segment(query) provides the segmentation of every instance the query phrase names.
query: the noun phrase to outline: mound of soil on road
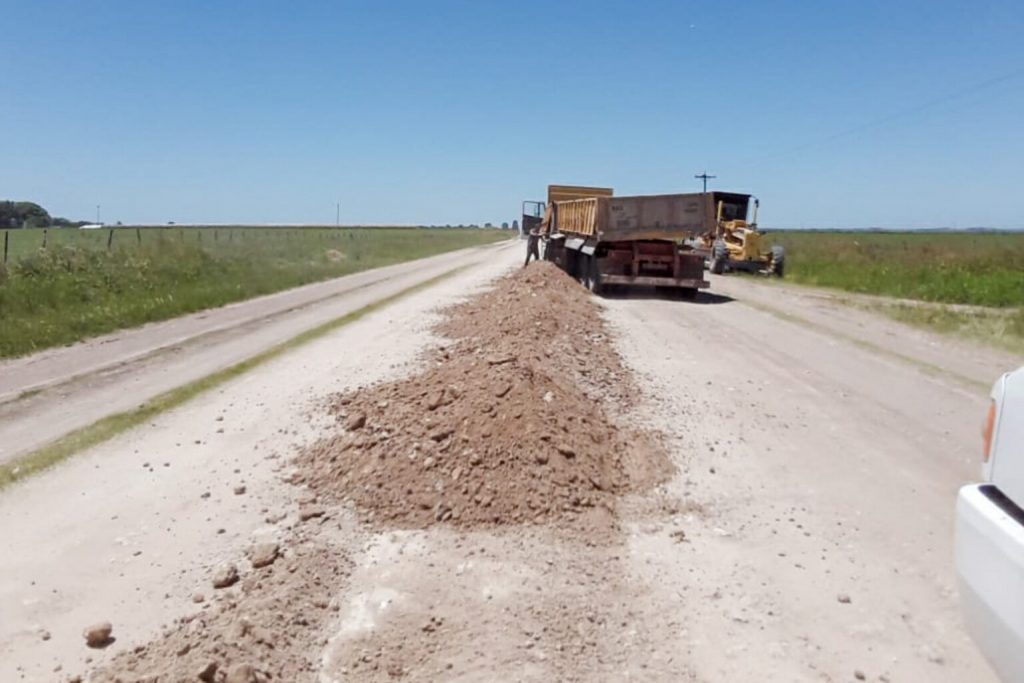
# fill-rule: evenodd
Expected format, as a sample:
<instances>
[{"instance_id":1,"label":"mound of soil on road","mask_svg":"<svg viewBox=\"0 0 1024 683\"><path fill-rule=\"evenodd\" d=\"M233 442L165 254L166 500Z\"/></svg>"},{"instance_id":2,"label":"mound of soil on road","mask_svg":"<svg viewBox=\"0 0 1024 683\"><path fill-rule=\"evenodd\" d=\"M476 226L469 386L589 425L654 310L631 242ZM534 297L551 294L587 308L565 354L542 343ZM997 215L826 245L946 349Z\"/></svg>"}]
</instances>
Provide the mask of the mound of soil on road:
<instances>
[{"instance_id":1,"label":"mound of soil on road","mask_svg":"<svg viewBox=\"0 0 1024 683\"><path fill-rule=\"evenodd\" d=\"M329 408L345 429L299 454L294 479L313 490L299 501L299 523L326 518L324 502L352 502L364 520L388 526L423 527L440 523L464 527L572 520L607 530L616 495L648 486L670 473L666 455L655 437L613 424L607 414L630 406L636 389L610 343L597 307L585 290L550 264L540 263L497 282L495 288L449 309L438 330L450 340L430 358L429 367L415 376L334 397ZM350 560L301 526L286 540L283 554L252 555L237 584L218 590L203 590L213 600L171 626L157 639L116 655L88 678L96 683L198 681L217 683L310 682L320 680L321 656L337 617L337 597L348 580ZM375 637L357 641L342 660L359 680L387 680L436 663L437 640L473 632L472 613L464 621L414 621L393 651L385 652ZM556 636L574 643L604 624L576 613L563 589L555 618L573 632ZM578 575L592 576L584 564L565 575L574 586ZM598 534L583 534L579 541L588 545L598 540Z\"/></svg>"},{"instance_id":2,"label":"mound of soil on road","mask_svg":"<svg viewBox=\"0 0 1024 683\"><path fill-rule=\"evenodd\" d=\"M304 483L324 498L354 502L364 519L399 526L424 527L440 522L464 526L546 521L596 508L611 508L615 495L652 483L669 471L663 450L648 436L610 424L604 406L624 407L629 401L633 384L608 340L603 320L589 293L553 265L541 262L498 281L492 289L450 309L438 330L451 339L422 374L335 397L331 409L346 430L299 455L296 482Z\"/></svg>"},{"instance_id":3,"label":"mound of soil on road","mask_svg":"<svg viewBox=\"0 0 1024 683\"><path fill-rule=\"evenodd\" d=\"M254 570L226 594L215 593L207 609L179 620L153 641L117 655L110 663L89 677L90 683L175 683L179 681L207 681L211 683L315 682L320 666L318 645L325 639L324 627L335 617L336 606L330 602L350 571L349 561L335 549L309 541L297 543L271 565Z\"/></svg>"}]
</instances>

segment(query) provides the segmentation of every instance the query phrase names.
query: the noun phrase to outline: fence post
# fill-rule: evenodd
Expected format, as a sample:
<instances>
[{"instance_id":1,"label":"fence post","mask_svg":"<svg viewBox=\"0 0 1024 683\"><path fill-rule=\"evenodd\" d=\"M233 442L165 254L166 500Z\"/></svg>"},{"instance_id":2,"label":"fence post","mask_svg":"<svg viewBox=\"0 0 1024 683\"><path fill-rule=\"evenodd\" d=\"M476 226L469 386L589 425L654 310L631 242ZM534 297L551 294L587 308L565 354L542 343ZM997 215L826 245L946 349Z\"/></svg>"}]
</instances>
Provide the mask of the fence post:
<instances>
[{"instance_id":1,"label":"fence post","mask_svg":"<svg viewBox=\"0 0 1024 683\"><path fill-rule=\"evenodd\" d=\"M43 234L42 249L46 249L47 248L48 236L48 229L44 227Z\"/></svg>"},{"instance_id":2,"label":"fence post","mask_svg":"<svg viewBox=\"0 0 1024 683\"><path fill-rule=\"evenodd\" d=\"M111 248L114 234L114 230L113 229L109 229L108 233L107 248L108 252Z\"/></svg>"},{"instance_id":3,"label":"fence post","mask_svg":"<svg viewBox=\"0 0 1024 683\"><path fill-rule=\"evenodd\" d=\"M4 251L3 262L5 265L8 261L8 257L9 241L10 231L6 230L4 234Z\"/></svg>"},{"instance_id":4,"label":"fence post","mask_svg":"<svg viewBox=\"0 0 1024 683\"><path fill-rule=\"evenodd\" d=\"M141 230L137 226L136 230L137 240L139 245L141 246L142 242L141 235Z\"/></svg>"}]
</instances>

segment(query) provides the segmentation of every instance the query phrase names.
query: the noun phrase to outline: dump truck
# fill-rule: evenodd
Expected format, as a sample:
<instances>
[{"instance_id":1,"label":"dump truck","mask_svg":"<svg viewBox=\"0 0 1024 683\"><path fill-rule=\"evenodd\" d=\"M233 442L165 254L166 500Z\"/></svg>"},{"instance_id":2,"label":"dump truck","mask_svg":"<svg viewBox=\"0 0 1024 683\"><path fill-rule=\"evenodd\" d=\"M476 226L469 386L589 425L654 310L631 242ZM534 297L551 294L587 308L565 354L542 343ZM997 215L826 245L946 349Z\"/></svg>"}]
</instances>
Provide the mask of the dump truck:
<instances>
[{"instance_id":1,"label":"dump truck","mask_svg":"<svg viewBox=\"0 0 1024 683\"><path fill-rule=\"evenodd\" d=\"M703 234L694 246L706 256L708 267L713 274L720 274L731 271L755 272L783 277L785 254L782 245L765 246L764 232L757 227L758 199L749 195L720 192L711 192L716 217L712 227Z\"/></svg>"},{"instance_id":2,"label":"dump truck","mask_svg":"<svg viewBox=\"0 0 1024 683\"><path fill-rule=\"evenodd\" d=\"M549 185L547 202L535 201L523 202L523 231L538 230L545 243L544 258L555 263L597 293L610 286L645 286L676 289L685 297L691 297L710 284L704 277L705 255L699 248L700 237L714 227L717 215L714 193L614 196L613 189L578 186Z\"/></svg>"}]
</instances>

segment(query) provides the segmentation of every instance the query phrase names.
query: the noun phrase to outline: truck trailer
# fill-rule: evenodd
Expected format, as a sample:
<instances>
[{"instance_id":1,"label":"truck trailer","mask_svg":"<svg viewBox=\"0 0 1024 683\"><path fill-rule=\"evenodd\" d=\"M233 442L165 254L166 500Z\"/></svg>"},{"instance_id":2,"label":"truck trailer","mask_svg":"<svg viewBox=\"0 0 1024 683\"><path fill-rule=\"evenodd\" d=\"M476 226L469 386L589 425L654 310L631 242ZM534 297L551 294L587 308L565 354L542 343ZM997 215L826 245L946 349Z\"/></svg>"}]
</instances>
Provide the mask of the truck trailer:
<instances>
[{"instance_id":1,"label":"truck trailer","mask_svg":"<svg viewBox=\"0 0 1024 683\"><path fill-rule=\"evenodd\" d=\"M538 231L545 242L545 259L554 262L597 294L608 286L644 286L673 288L690 297L711 284L704 278L705 254L690 245L716 225L720 211L746 212L749 195L717 192L634 196L615 196L610 188L550 185L547 202L524 202L523 229Z\"/></svg>"}]
</instances>

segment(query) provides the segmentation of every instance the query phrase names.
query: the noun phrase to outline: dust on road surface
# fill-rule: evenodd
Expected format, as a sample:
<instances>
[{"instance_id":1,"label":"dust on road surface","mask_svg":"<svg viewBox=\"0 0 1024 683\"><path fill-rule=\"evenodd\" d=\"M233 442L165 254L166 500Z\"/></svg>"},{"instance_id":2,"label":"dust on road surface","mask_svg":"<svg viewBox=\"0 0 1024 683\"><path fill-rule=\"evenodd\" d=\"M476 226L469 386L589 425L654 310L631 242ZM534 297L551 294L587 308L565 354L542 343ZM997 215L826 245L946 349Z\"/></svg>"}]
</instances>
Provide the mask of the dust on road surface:
<instances>
[{"instance_id":1,"label":"dust on road surface","mask_svg":"<svg viewBox=\"0 0 1024 683\"><path fill-rule=\"evenodd\" d=\"M557 306L536 305L522 270L499 282L489 305L465 303L443 327L454 339L440 339L426 330L437 321L436 309L479 287L510 266L513 252L301 349L0 497L0 533L16 541L0 564L0 679L58 680L93 669L95 681L121 675L125 682L164 672L166 680L777 680L992 681L992 676L960 626L951 568L952 497L958 484L976 474L976 425L984 405L984 392L872 350L825 326L810 328L743 303L764 294L759 284L741 280L727 283L734 298L702 297L695 304L650 298L594 300L563 280L540 281L578 314L559 322ZM493 431L461 442L459 429L480 430L482 415L508 425L516 412L502 413L506 397L535 429ZM90 623L110 619L116 640L105 649L87 650L80 630ZM530 315L541 330L524 344L523 336L505 335L508 346L492 350L474 345L472 331L502 347L502 319L528 330ZM603 440L563 439L558 420L583 415ZM212 588L213 576L234 564L240 577L226 588ZM638 443L653 467L638 467L622 448ZM599 325L588 306L598 306L606 326L580 338L578 325ZM394 480L381 476L389 458L407 458ZM588 466L612 467L612 476L595 484ZM422 380L452 369L442 388ZM493 436L495 450L475 452Z\"/></svg>"}]
</instances>

